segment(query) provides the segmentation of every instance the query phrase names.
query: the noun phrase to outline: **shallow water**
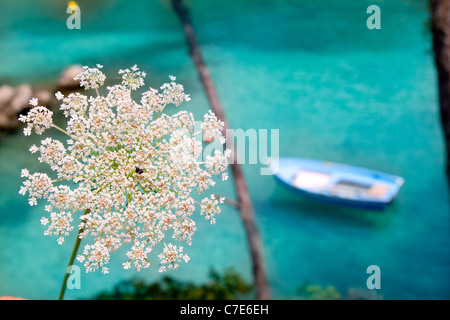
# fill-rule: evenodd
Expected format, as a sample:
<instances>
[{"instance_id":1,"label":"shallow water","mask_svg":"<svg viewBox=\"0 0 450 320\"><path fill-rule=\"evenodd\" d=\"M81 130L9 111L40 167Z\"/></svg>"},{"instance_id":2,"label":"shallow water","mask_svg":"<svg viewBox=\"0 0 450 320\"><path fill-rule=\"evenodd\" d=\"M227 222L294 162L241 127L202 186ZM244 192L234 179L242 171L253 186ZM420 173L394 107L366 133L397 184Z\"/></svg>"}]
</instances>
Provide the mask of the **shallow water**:
<instances>
[{"instance_id":1,"label":"shallow water","mask_svg":"<svg viewBox=\"0 0 450 320\"><path fill-rule=\"evenodd\" d=\"M382 30L367 30L366 25L368 1L260 1L193 1L192 16L200 42L231 126L235 128L280 129L280 156L308 157L363 166L403 176L405 184L395 202L384 213L342 208L313 202L296 196L267 176L259 175L260 165L246 165L245 170L264 246L269 279L274 298L292 297L304 282L335 286L344 295L349 288L366 288L366 267L376 264L381 268L381 290L376 291L386 299L450 299L450 229L448 188L443 173L443 143L439 120L435 72L431 50L431 40L424 23L428 21L427 1L402 0L377 2L382 10ZM148 85L159 86L173 73L191 95L192 101L184 105L198 116L206 111L208 105L187 51L179 23L165 1L105 2L79 2L82 12L82 30L67 30L65 5L42 0L34 10L21 10L32 2L11 0L0 13L1 46L0 83L18 84L24 82L47 86L54 81L62 68L71 63L104 64L107 75L114 77L117 69L137 64L149 74ZM25 138L19 133L0 137L0 294L46 299L56 299L73 244L73 238L60 247L55 238L45 237L39 221L43 213L43 205L29 208L25 199L19 195L20 169L41 170L40 164L28 152L29 146L40 141L36 136ZM183 280L204 281L211 266L221 270L231 266L249 280L251 267L242 226L237 213L227 207L213 226L199 218L193 245L186 249L192 260L171 275ZM112 257L110 274L82 274L82 290L67 291L67 298L77 299L90 296L136 274L121 268L125 252L119 252ZM218 193L233 197L232 183L218 184ZM137 275L150 280L161 278L156 269L149 269Z\"/></svg>"}]
</instances>

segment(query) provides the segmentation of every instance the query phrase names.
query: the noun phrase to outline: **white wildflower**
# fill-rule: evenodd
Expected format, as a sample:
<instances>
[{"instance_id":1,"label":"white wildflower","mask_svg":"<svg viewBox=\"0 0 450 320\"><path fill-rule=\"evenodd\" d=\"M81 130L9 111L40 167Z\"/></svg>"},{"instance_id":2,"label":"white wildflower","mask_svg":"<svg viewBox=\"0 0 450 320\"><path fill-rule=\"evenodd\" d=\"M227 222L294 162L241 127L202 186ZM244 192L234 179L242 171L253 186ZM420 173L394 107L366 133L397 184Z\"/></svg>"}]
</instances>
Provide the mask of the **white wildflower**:
<instances>
[{"instance_id":1,"label":"white wildflower","mask_svg":"<svg viewBox=\"0 0 450 320\"><path fill-rule=\"evenodd\" d=\"M86 89L97 89L103 85L105 80L106 80L106 76L99 70L103 67L101 65L97 65L97 68L90 68L87 66L83 67L84 71L76 76L75 75L74 80L80 80L80 85Z\"/></svg>"},{"instance_id":2,"label":"white wildflower","mask_svg":"<svg viewBox=\"0 0 450 320\"><path fill-rule=\"evenodd\" d=\"M63 102L60 107L66 117L79 114L81 115L85 114L85 112L88 106L88 97L79 93L72 93L67 96L67 97L63 98Z\"/></svg>"},{"instance_id":3,"label":"white wildflower","mask_svg":"<svg viewBox=\"0 0 450 320\"><path fill-rule=\"evenodd\" d=\"M69 235L69 233L75 228L70 224L73 220L71 213L62 211L58 213L52 212L49 219L41 219L41 224L45 225L49 224L48 229L43 233L46 235L55 235L59 237L57 241L59 245L64 242L64 238Z\"/></svg>"},{"instance_id":4,"label":"white wildflower","mask_svg":"<svg viewBox=\"0 0 450 320\"><path fill-rule=\"evenodd\" d=\"M138 70L140 69L135 65L131 68L131 70L127 69L119 71L119 74L122 74L122 85L123 85L131 89L131 90L135 90L140 87L144 85L144 79L146 75L146 73Z\"/></svg>"},{"instance_id":5,"label":"white wildflower","mask_svg":"<svg viewBox=\"0 0 450 320\"><path fill-rule=\"evenodd\" d=\"M166 83L159 88L164 91L162 91L163 98L166 102L167 103L171 103L177 106L181 104L184 101L190 101L190 96L184 93L184 87L180 84L175 83L174 81L176 78L172 76L169 78L172 80L170 83Z\"/></svg>"},{"instance_id":6,"label":"white wildflower","mask_svg":"<svg viewBox=\"0 0 450 320\"><path fill-rule=\"evenodd\" d=\"M170 104L178 105L189 98L182 85L175 83L176 77L170 76L171 83L161 86L159 90L151 88L142 94L139 103L131 99L131 91L143 86L146 74L135 67L120 71L122 83L108 87L105 96L95 94L94 98L76 92L64 97L60 92L55 95L61 102L60 109L68 119L65 130L52 123L52 112L45 108L37 106L37 99L32 101L36 106L25 116L20 117L27 125L23 132L28 136L33 129L39 134L52 126L67 134L67 141L60 141L50 137L42 140L40 145L31 145L30 152L39 154L39 161L47 164L56 176L53 180L45 173L31 173L25 168L20 173L25 180L18 193L28 196L29 205L36 205L38 200L45 199L47 215L40 220L47 229L44 234L57 236L57 242L61 244L69 234L80 230L79 238L92 238L77 258L85 267L87 272L99 269L106 274L111 253L128 244L127 260L122 265L126 269L133 267L138 270L150 267L153 259L160 259L160 271L178 268L180 262L190 260L181 247L165 242L168 238L190 245L197 229L193 216L196 209L214 224L214 216L220 212L219 205L223 201L212 196L198 202L193 199L192 192L202 193L214 185L213 175L226 175L228 151L216 151L202 163L200 156L202 143L194 138L194 118L191 112L182 111L169 115L163 112L165 107ZM94 68L84 67L84 71L76 77L86 89L97 89L105 82L105 75L100 71L101 65ZM215 138L222 139L223 124L210 112L205 118L202 129L212 133Z\"/></svg>"},{"instance_id":7,"label":"white wildflower","mask_svg":"<svg viewBox=\"0 0 450 320\"><path fill-rule=\"evenodd\" d=\"M38 99L36 98L32 98L29 102L29 104L35 107L38 105Z\"/></svg>"},{"instance_id":8,"label":"white wildflower","mask_svg":"<svg viewBox=\"0 0 450 320\"><path fill-rule=\"evenodd\" d=\"M53 112L45 107L41 106L35 106L30 110L26 116L22 115L19 116L19 121L23 122L27 124L27 126L24 130L24 135L29 136L33 128L37 134L40 135L47 129L53 126L53 122L52 118ZM37 104L37 98L36 101Z\"/></svg>"},{"instance_id":9,"label":"white wildflower","mask_svg":"<svg viewBox=\"0 0 450 320\"><path fill-rule=\"evenodd\" d=\"M224 122L219 120L209 109L209 113L204 115L204 121L201 126L202 129L206 139L219 139L219 140L222 144L226 141L225 140L222 134L224 127Z\"/></svg>"},{"instance_id":10,"label":"white wildflower","mask_svg":"<svg viewBox=\"0 0 450 320\"><path fill-rule=\"evenodd\" d=\"M142 243L138 241L136 241L129 252L128 251L127 256L131 259L124 264L124 268L127 269L130 267L130 263L133 262L136 270L139 271L143 268L148 268L151 264L147 258L148 254L151 250L150 246L149 248L145 243Z\"/></svg>"},{"instance_id":11,"label":"white wildflower","mask_svg":"<svg viewBox=\"0 0 450 320\"><path fill-rule=\"evenodd\" d=\"M35 146L37 145L32 145L29 150L32 154L36 153L39 149Z\"/></svg>"},{"instance_id":12,"label":"white wildflower","mask_svg":"<svg viewBox=\"0 0 450 320\"><path fill-rule=\"evenodd\" d=\"M228 165L228 159L226 159L230 157L231 150L228 149L225 153L221 153L220 151L216 150L214 150L214 156L207 156L205 166L210 173L215 175L219 175L220 173L225 171Z\"/></svg>"},{"instance_id":13,"label":"white wildflower","mask_svg":"<svg viewBox=\"0 0 450 320\"><path fill-rule=\"evenodd\" d=\"M213 193L208 199L208 197L204 198L201 202L201 210L200 214L205 214L206 221L207 220L209 220L211 224L215 224L216 221L215 216L221 212L220 208L218 205L219 203L223 203L223 198L216 199L216 198Z\"/></svg>"},{"instance_id":14,"label":"white wildflower","mask_svg":"<svg viewBox=\"0 0 450 320\"><path fill-rule=\"evenodd\" d=\"M62 100L64 97L64 95L59 91L55 93L55 98L56 96L57 100Z\"/></svg>"},{"instance_id":15,"label":"white wildflower","mask_svg":"<svg viewBox=\"0 0 450 320\"><path fill-rule=\"evenodd\" d=\"M175 246L170 243L169 244L165 246L163 251L162 253L158 255L160 259L161 267L159 270L161 272L166 271L166 266L164 265L168 265L168 269L176 269L180 266L177 264L183 260L187 263L190 259L188 255L184 254L183 253L183 247L179 247Z\"/></svg>"}]
</instances>

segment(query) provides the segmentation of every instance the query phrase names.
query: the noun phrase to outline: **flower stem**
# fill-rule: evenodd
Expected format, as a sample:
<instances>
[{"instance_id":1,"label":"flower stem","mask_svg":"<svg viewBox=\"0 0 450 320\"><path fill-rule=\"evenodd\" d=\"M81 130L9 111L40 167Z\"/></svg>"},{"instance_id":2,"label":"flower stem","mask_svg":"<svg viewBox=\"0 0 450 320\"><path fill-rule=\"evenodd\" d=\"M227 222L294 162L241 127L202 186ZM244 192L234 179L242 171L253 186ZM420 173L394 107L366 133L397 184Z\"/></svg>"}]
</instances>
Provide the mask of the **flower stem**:
<instances>
[{"instance_id":1,"label":"flower stem","mask_svg":"<svg viewBox=\"0 0 450 320\"><path fill-rule=\"evenodd\" d=\"M77 252L81 242L80 234L84 231L84 225L78 232L77 237L73 251L69 261L68 268L73 265ZM67 281L70 274L66 269L65 275L62 284L58 300L63 300L64 295L67 285ZM86 209L84 213L84 215L88 214L90 211L90 209Z\"/></svg>"},{"instance_id":2,"label":"flower stem","mask_svg":"<svg viewBox=\"0 0 450 320\"><path fill-rule=\"evenodd\" d=\"M54 124L52 124L52 127L62 132L70 137L71 137L65 130L58 126Z\"/></svg>"}]
</instances>

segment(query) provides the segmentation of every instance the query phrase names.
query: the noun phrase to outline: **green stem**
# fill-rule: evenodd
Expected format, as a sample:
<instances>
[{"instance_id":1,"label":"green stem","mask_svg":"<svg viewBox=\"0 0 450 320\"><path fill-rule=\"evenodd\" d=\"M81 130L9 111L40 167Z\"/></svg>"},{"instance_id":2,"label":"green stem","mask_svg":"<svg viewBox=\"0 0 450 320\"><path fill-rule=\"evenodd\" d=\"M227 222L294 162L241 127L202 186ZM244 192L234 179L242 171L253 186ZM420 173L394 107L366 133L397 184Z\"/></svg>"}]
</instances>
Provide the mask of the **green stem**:
<instances>
[{"instance_id":1,"label":"green stem","mask_svg":"<svg viewBox=\"0 0 450 320\"><path fill-rule=\"evenodd\" d=\"M62 132L70 137L71 137L65 130L54 124L52 124L52 127Z\"/></svg>"},{"instance_id":2,"label":"green stem","mask_svg":"<svg viewBox=\"0 0 450 320\"><path fill-rule=\"evenodd\" d=\"M80 234L84 231L84 225L78 232L77 237L73 251L69 261L68 268L73 265L75 258L81 242ZM67 281L70 274L66 269L65 275L62 284L58 300L63 300L64 295L67 285ZM86 209L84 213L85 215L89 213L91 209Z\"/></svg>"},{"instance_id":3,"label":"green stem","mask_svg":"<svg viewBox=\"0 0 450 320\"><path fill-rule=\"evenodd\" d=\"M159 118L159 117L162 113L162 112L165 107L166 106L163 106L156 116L153 120L153 121Z\"/></svg>"}]
</instances>

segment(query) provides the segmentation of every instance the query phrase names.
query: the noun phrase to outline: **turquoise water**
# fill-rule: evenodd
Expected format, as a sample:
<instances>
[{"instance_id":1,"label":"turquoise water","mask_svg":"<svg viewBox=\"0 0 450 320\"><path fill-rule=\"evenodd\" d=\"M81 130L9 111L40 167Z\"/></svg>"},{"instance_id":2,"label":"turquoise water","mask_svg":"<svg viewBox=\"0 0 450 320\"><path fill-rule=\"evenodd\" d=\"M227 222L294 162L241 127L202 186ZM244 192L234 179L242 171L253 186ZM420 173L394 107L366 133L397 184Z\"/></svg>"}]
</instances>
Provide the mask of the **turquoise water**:
<instances>
[{"instance_id":1,"label":"turquoise water","mask_svg":"<svg viewBox=\"0 0 450 320\"><path fill-rule=\"evenodd\" d=\"M280 129L280 155L315 158L368 167L403 176L406 182L395 202L384 213L353 210L321 204L297 197L275 182L272 177L259 175L260 165L246 165L245 170L264 246L268 275L274 298L290 298L304 282L335 286L344 295L349 288L366 288L366 267L375 264L381 268L381 290L376 291L386 299L450 299L450 222L449 193L443 171L444 148L439 120L435 75L430 37L425 26L428 19L427 1L399 0L375 2L381 7L382 30L366 29L366 9L373 1L277 1L273 0L213 2L192 0L192 16L203 50L232 128ZM178 20L169 8L168 1L115 1L79 2L82 12L82 30L67 30L65 6L48 1L12 1L2 5L0 16L0 83L18 84L24 82L48 87L56 78L62 68L71 63L104 64L107 75L114 77L117 69L137 64L149 74L148 85L159 86L172 74L185 85L193 100L184 106L199 116L207 110L208 105L187 51ZM18 194L21 168L41 169L35 158L28 154L28 147L39 140L36 136L25 138L19 133L0 137L0 294L46 299L56 299L73 244L69 238L63 246L57 245L55 238L45 237L40 222L44 206L28 207L26 200ZM226 208L214 227L198 218L198 229L192 246L187 249L192 260L171 275L182 280L204 281L211 266L220 270L231 266L249 280L251 267L242 225L237 213L232 208ZM82 290L67 291L67 299L88 297L136 275L152 281L161 277L155 268L137 274L120 268L125 252L119 252L112 257L110 274L82 274ZM218 193L234 197L231 183L218 184Z\"/></svg>"}]
</instances>

